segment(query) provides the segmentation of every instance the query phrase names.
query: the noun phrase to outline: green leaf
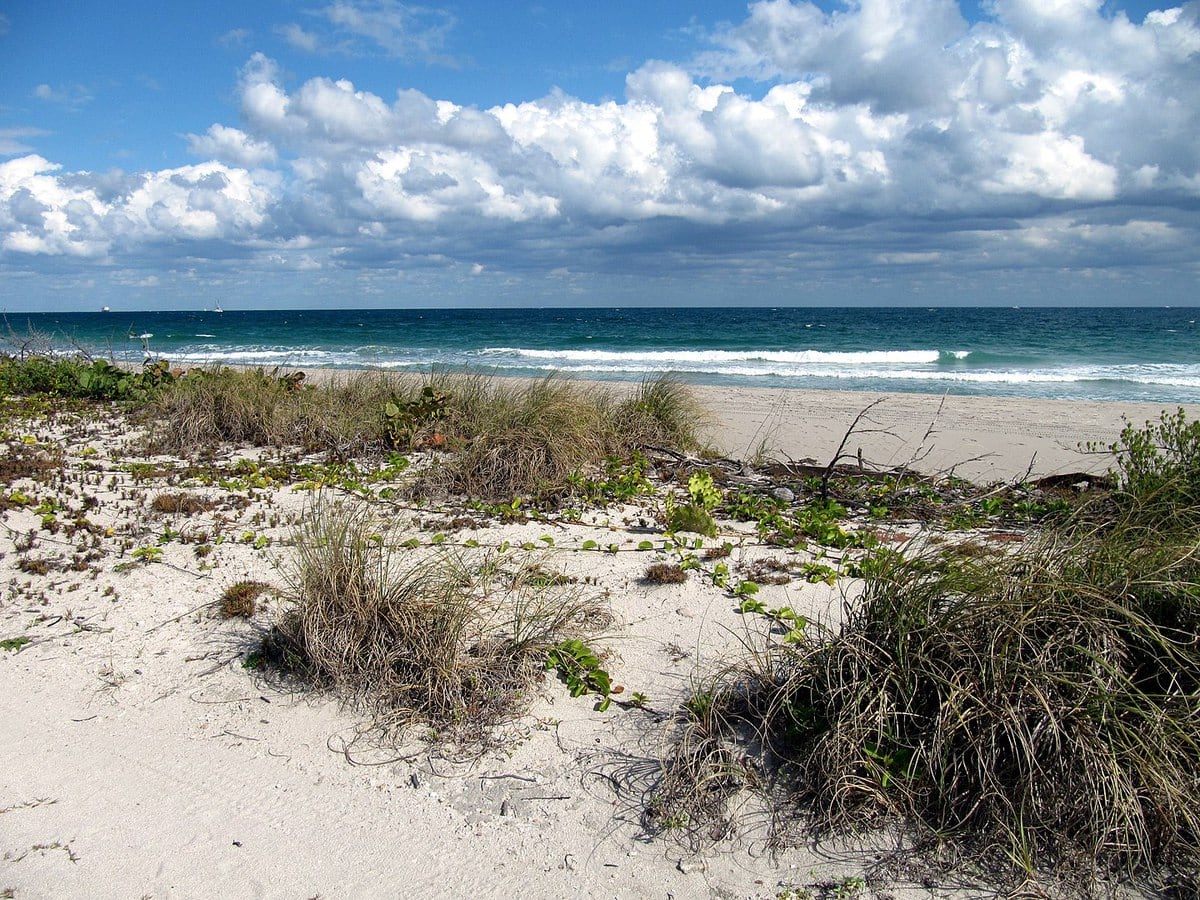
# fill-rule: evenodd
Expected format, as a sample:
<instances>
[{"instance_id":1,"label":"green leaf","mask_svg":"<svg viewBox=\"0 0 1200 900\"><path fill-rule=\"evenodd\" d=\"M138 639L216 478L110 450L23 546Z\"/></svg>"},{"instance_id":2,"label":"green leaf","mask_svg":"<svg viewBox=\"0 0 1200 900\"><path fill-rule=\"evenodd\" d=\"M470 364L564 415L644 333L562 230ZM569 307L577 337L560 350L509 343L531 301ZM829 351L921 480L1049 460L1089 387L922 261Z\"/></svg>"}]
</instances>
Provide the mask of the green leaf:
<instances>
[{"instance_id":1,"label":"green leaf","mask_svg":"<svg viewBox=\"0 0 1200 900\"><path fill-rule=\"evenodd\" d=\"M739 611L744 614L751 613L755 613L766 614L765 604L760 600L748 597L740 602Z\"/></svg>"}]
</instances>

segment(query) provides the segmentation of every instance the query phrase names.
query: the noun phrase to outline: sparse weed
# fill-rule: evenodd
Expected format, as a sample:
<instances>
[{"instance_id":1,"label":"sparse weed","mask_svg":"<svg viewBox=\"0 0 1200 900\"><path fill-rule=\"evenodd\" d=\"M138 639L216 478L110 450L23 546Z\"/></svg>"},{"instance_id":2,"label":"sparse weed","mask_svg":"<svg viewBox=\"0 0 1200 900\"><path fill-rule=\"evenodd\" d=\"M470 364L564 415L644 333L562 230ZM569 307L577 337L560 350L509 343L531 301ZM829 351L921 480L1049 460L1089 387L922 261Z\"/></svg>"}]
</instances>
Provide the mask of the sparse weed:
<instances>
[{"instance_id":1,"label":"sparse weed","mask_svg":"<svg viewBox=\"0 0 1200 900\"><path fill-rule=\"evenodd\" d=\"M614 685L610 675L601 665L600 657L591 647L576 638L561 642L550 649L545 664L546 670L556 670L567 686L572 697L578 697L593 693L599 696L596 706L597 711L604 712L611 706L612 695L622 693L624 689L621 685Z\"/></svg>"}]
</instances>

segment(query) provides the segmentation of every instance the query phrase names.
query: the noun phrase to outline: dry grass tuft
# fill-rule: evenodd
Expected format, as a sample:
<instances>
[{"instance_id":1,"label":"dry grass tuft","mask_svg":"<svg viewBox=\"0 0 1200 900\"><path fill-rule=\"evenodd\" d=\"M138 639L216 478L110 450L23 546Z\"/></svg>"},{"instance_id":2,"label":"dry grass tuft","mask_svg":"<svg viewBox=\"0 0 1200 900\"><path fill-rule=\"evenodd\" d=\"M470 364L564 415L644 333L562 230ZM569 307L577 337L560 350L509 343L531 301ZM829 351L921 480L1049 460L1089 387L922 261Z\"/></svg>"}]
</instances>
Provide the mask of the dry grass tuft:
<instances>
[{"instance_id":1,"label":"dry grass tuft","mask_svg":"<svg viewBox=\"0 0 1200 900\"><path fill-rule=\"evenodd\" d=\"M662 562L657 562L648 566L643 575L643 581L654 584L680 584L687 581L687 573L680 565Z\"/></svg>"},{"instance_id":2,"label":"dry grass tuft","mask_svg":"<svg viewBox=\"0 0 1200 900\"><path fill-rule=\"evenodd\" d=\"M191 493L185 492L167 492L156 495L151 503L151 508L156 512L165 514L190 516L211 510L218 505L216 500Z\"/></svg>"},{"instance_id":3,"label":"dry grass tuft","mask_svg":"<svg viewBox=\"0 0 1200 900\"><path fill-rule=\"evenodd\" d=\"M417 723L430 727L442 741L470 744L487 741L490 728L520 711L533 683L541 678L549 649L562 640L581 636L600 622L597 603L532 565L507 572L496 556L484 551L472 555L447 550L391 550L382 535L382 525L365 506L319 501L295 534L295 557L289 576L289 608L278 624L272 641L275 654L302 676L373 712L381 729L400 736Z\"/></svg>"},{"instance_id":4,"label":"dry grass tuft","mask_svg":"<svg viewBox=\"0 0 1200 900\"><path fill-rule=\"evenodd\" d=\"M253 580L243 580L235 583L226 588L221 597L219 608L221 615L227 618L249 618L253 616L256 610L256 600L264 593L275 590L269 583Z\"/></svg>"}]
</instances>

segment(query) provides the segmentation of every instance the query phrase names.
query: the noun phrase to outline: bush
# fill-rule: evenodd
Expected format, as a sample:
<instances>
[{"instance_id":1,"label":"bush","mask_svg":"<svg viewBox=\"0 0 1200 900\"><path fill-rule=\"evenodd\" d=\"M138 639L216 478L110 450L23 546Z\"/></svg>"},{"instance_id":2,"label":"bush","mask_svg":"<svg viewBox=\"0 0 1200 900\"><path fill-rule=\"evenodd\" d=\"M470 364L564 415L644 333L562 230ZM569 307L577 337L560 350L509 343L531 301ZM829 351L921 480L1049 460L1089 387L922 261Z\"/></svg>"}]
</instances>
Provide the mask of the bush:
<instances>
[{"instance_id":1,"label":"bush","mask_svg":"<svg viewBox=\"0 0 1200 900\"><path fill-rule=\"evenodd\" d=\"M1137 428L1127 421L1118 440L1110 448L1117 459L1119 488L1144 511L1176 515L1200 508L1200 421L1189 423L1182 407L1173 414L1163 412L1158 422L1147 421L1143 427Z\"/></svg>"}]
</instances>

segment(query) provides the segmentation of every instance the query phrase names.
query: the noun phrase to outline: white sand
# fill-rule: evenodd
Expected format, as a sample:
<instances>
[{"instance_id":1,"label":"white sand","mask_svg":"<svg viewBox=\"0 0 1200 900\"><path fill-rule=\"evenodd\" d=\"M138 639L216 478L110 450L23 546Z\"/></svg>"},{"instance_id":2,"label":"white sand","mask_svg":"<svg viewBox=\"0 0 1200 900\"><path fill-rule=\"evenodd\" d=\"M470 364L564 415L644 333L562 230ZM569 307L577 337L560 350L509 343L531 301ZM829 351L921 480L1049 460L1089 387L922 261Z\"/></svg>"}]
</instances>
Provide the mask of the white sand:
<instances>
[{"instance_id":1,"label":"white sand","mask_svg":"<svg viewBox=\"0 0 1200 900\"><path fill-rule=\"evenodd\" d=\"M796 850L773 860L761 854L762 833L753 829L695 859L673 840L645 841L638 828L640 796L629 786L657 754L663 732L648 714L615 708L601 714L548 677L529 714L507 732L503 750L461 765L431 758L416 744L408 758L392 761L360 735L362 716L328 699L289 693L248 672L241 663L269 627L274 610L264 607L250 622L216 618L211 605L227 585L248 577L282 585L288 530L312 496L289 489L259 489L244 509L231 504L194 518L154 515L146 504L168 486L162 481L135 482L124 465L139 454L138 437L104 425L28 426L32 439L68 450L63 486L27 485L37 499L52 494L77 507L88 494L99 503L86 516L113 533L96 539L104 555L87 570L30 574L16 568L21 558L71 559L81 538L38 531L41 516L28 507L5 512L0 564L9 590L0 602L0 638L29 637L21 652L0 652L0 888L19 898L464 897L774 897L784 886L861 873L862 862ZM731 598L695 574L681 587L646 586L638 577L659 554L635 550L639 540L662 538L637 527L662 501L651 499L643 510L611 511L595 526L513 525L459 533L489 547L552 535L555 547L537 551L548 567L593 580L597 595L606 595L617 622L603 641L614 678L666 710L684 696L693 679L738 646L745 624ZM1101 461L1073 453L1077 440L1112 440L1123 413L1140 422L1158 411L1143 406L951 399L936 419L932 454L919 469L946 468L986 479L1020 475L1036 451L1036 474L1098 467ZM701 390L717 419L712 438L732 454L745 455L764 441L769 449L825 462L865 399L863 395ZM898 439L877 432L861 441L868 461L906 463L938 408L936 397L889 397L874 418ZM796 581L761 592L768 604L788 603L812 618L832 619L841 603L838 589ZM228 536L203 562L176 536L162 545L162 559L120 570L135 548L154 547L167 526L178 534L201 528ZM430 511L398 510L390 518L400 533L421 534L417 522ZM778 554L747 539L730 564ZM621 546L617 555L577 549L588 539ZM925 889L888 885L894 896L931 896ZM262 549L241 541L246 532L272 539ZM33 549L17 548L31 530L37 533ZM746 537L726 524L725 540ZM195 489L225 499L227 490Z\"/></svg>"},{"instance_id":2,"label":"white sand","mask_svg":"<svg viewBox=\"0 0 1200 900\"><path fill-rule=\"evenodd\" d=\"M911 466L926 473L953 471L960 476L983 482L1018 479L1029 471L1033 477L1071 472L1103 472L1111 466L1108 454L1082 451L1079 446L1094 441L1106 447L1118 436L1125 418L1137 425L1158 418L1164 407L1160 404L1088 402L927 395L785 390L768 391L739 388L696 388L696 393L715 419L711 432L714 443L736 458L748 458L761 448L796 460L807 457L823 465L828 462L858 414L878 400L845 448L852 456L862 447L865 461L885 466ZM1194 406L1186 408L1193 420L1199 411Z\"/></svg>"}]
</instances>

